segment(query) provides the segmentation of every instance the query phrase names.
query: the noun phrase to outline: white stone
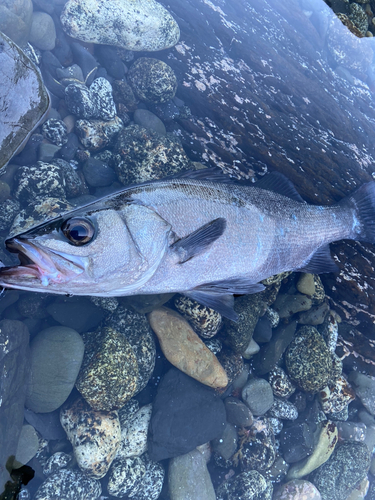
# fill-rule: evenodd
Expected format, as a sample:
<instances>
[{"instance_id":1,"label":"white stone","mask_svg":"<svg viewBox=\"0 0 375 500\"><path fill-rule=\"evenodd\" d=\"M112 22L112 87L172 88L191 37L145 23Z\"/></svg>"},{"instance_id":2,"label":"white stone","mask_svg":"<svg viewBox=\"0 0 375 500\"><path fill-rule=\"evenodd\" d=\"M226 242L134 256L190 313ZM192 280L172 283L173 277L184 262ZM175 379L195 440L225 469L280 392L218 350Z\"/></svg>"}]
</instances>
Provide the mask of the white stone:
<instances>
[{"instance_id":1,"label":"white stone","mask_svg":"<svg viewBox=\"0 0 375 500\"><path fill-rule=\"evenodd\" d=\"M147 449L147 434L152 411L152 404L149 404L139 409L132 418L121 427L121 442L116 458L127 458L137 456L141 456Z\"/></svg>"},{"instance_id":2,"label":"white stone","mask_svg":"<svg viewBox=\"0 0 375 500\"><path fill-rule=\"evenodd\" d=\"M87 42L116 46L135 51L157 51L174 46L179 41L180 31L176 22L166 9L154 0L68 0L61 14L61 22L66 33L72 37Z\"/></svg>"}]
</instances>

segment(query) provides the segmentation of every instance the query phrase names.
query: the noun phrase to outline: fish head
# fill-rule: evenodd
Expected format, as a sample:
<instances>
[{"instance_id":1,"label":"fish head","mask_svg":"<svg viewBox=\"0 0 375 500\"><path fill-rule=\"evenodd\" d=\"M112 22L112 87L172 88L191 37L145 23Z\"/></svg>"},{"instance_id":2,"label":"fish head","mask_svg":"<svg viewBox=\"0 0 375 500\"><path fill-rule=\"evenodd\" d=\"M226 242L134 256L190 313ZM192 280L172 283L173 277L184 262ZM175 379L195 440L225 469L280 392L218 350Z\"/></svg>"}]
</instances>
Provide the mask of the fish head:
<instances>
[{"instance_id":1,"label":"fish head","mask_svg":"<svg viewBox=\"0 0 375 500\"><path fill-rule=\"evenodd\" d=\"M126 205L120 209L107 208L73 211L9 239L5 243L10 252L17 253L20 261L20 266L0 268L0 285L7 288L63 294L107 296L126 295L131 294L152 276L161 260L167 247L170 226L149 209L135 205Z\"/></svg>"}]
</instances>

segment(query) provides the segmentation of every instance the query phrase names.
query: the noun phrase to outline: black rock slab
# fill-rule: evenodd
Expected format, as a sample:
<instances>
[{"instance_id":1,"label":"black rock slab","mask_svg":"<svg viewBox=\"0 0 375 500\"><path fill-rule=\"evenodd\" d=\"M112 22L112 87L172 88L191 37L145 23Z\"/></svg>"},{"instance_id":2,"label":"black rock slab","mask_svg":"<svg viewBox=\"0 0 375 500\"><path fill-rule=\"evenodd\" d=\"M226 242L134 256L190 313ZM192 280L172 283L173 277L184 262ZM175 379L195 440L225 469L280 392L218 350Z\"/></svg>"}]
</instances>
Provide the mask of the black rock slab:
<instances>
[{"instance_id":1,"label":"black rock slab","mask_svg":"<svg viewBox=\"0 0 375 500\"><path fill-rule=\"evenodd\" d=\"M375 117L374 80L372 66L373 38L355 38L322 0L312 0L281 2L277 0L235 0L220 3L220 8L204 0L174 0L171 4L162 0L181 27L181 38L175 47L158 53L158 57L171 66L180 84L176 94L192 111L192 118L176 118L181 129L179 135L189 158L218 166L238 177L276 170L285 174L295 185L302 196L311 203L329 204L338 201L361 184L370 180L375 158L375 144L373 140L373 125ZM341 274L329 274L323 280L336 308L352 322L361 322L361 332L375 337L375 269L373 248L351 242L334 244L333 252Z\"/></svg>"},{"instance_id":2,"label":"black rock slab","mask_svg":"<svg viewBox=\"0 0 375 500\"><path fill-rule=\"evenodd\" d=\"M196 447L218 437L223 433L226 422L225 408L223 402L215 391L186 375L177 369L172 367L166 374L159 385L157 394L154 402L152 415L149 429L148 450L151 459L157 461L182 455L192 450Z\"/></svg>"}]
</instances>

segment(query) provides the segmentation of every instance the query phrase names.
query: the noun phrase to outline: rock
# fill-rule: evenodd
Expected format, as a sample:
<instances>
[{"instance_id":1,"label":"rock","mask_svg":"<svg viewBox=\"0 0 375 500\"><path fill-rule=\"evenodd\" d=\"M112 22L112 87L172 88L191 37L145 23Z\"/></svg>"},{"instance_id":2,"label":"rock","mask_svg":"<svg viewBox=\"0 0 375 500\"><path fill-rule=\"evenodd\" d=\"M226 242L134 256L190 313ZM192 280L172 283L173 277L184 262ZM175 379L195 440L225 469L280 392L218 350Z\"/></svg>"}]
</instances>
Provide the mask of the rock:
<instances>
[{"instance_id":1,"label":"rock","mask_svg":"<svg viewBox=\"0 0 375 500\"><path fill-rule=\"evenodd\" d=\"M352 401L355 399L355 394L353 390L350 385L342 375L334 384L330 384L321 390L319 395L323 410L327 415L340 412Z\"/></svg>"},{"instance_id":2,"label":"rock","mask_svg":"<svg viewBox=\"0 0 375 500\"><path fill-rule=\"evenodd\" d=\"M297 336L288 347L285 356L286 367L289 375L296 383L300 388L307 392L315 393L322 389L326 386L331 374L332 366L332 361L329 350L322 337L314 327L305 326L299 329Z\"/></svg>"},{"instance_id":3,"label":"rock","mask_svg":"<svg viewBox=\"0 0 375 500\"><path fill-rule=\"evenodd\" d=\"M77 120L76 125L76 130L78 138L83 146L90 151L98 151L110 145L116 136L123 127L123 123L121 119L116 116L113 120L108 121L98 120Z\"/></svg>"},{"instance_id":4,"label":"rock","mask_svg":"<svg viewBox=\"0 0 375 500\"><path fill-rule=\"evenodd\" d=\"M38 436L34 428L30 425L23 425L21 431L19 438L16 452L15 457L15 463L13 463L13 468L17 469L26 464L35 456L38 451L39 447L39 441Z\"/></svg>"},{"instance_id":5,"label":"rock","mask_svg":"<svg viewBox=\"0 0 375 500\"><path fill-rule=\"evenodd\" d=\"M135 123L144 128L152 130L160 135L166 135L166 130L164 125L162 121L153 113L147 110L143 109L137 109L134 113L133 118Z\"/></svg>"},{"instance_id":6,"label":"rock","mask_svg":"<svg viewBox=\"0 0 375 500\"><path fill-rule=\"evenodd\" d=\"M4 34L0 33L0 41L2 48L0 55L0 85L4 99L0 112L0 121L2 125L0 131L0 168L4 166L13 155L17 154L26 143L33 130L42 120L49 110L50 99L39 72L21 49ZM32 13L32 3L24 0L26 18L28 17L27 11ZM4 20L3 15L8 8L0 4L0 22Z\"/></svg>"},{"instance_id":7,"label":"rock","mask_svg":"<svg viewBox=\"0 0 375 500\"><path fill-rule=\"evenodd\" d=\"M0 321L0 379L7 382L0 384L0 428L1 436L7 436L1 439L2 444L0 448L0 491L2 491L5 484L10 478L6 466L8 459L16 454L19 437L22 428L25 397L25 386L29 373L29 333L26 326L20 321L6 319Z\"/></svg>"},{"instance_id":8,"label":"rock","mask_svg":"<svg viewBox=\"0 0 375 500\"><path fill-rule=\"evenodd\" d=\"M34 427L40 434L43 439L50 440L54 440L63 439L67 436L60 423L59 410L53 412L45 413L35 413L30 410L25 408L24 416L26 421Z\"/></svg>"},{"instance_id":9,"label":"rock","mask_svg":"<svg viewBox=\"0 0 375 500\"><path fill-rule=\"evenodd\" d=\"M123 105L126 111L133 112L137 110L138 101L134 94L134 93L131 87L128 83L121 80L115 80L112 85L113 87L113 97L117 107L119 110L119 105Z\"/></svg>"},{"instance_id":10,"label":"rock","mask_svg":"<svg viewBox=\"0 0 375 500\"><path fill-rule=\"evenodd\" d=\"M233 458L234 465L240 463L242 470L250 471L252 470L263 471L270 468L276 459L276 446L275 439L272 427L268 419L261 417L255 421L249 429L240 430L238 433L240 438L239 449Z\"/></svg>"},{"instance_id":11,"label":"rock","mask_svg":"<svg viewBox=\"0 0 375 500\"><path fill-rule=\"evenodd\" d=\"M242 398L247 405L250 409L253 415L257 416L265 414L272 406L274 402L274 399L271 386L266 380L259 378L253 378L246 383L242 390Z\"/></svg>"},{"instance_id":12,"label":"rock","mask_svg":"<svg viewBox=\"0 0 375 500\"><path fill-rule=\"evenodd\" d=\"M358 372L352 371L349 375L348 379L354 387L356 395L361 401L363 405L371 415L375 415L375 377L369 376Z\"/></svg>"},{"instance_id":13,"label":"rock","mask_svg":"<svg viewBox=\"0 0 375 500\"><path fill-rule=\"evenodd\" d=\"M138 372L136 394L145 388L153 372L155 365L156 350L154 338L152 331L144 314L140 314L132 309L128 309L120 305L106 320L104 325L114 329L123 335L131 346L137 360Z\"/></svg>"},{"instance_id":14,"label":"rock","mask_svg":"<svg viewBox=\"0 0 375 500\"><path fill-rule=\"evenodd\" d=\"M150 460L146 456L142 457L137 457L122 459L116 459L111 468L108 480L108 493L114 496L121 498L125 496L139 500L156 500L159 496L163 485L164 477L164 470L161 465Z\"/></svg>"},{"instance_id":15,"label":"rock","mask_svg":"<svg viewBox=\"0 0 375 500\"><path fill-rule=\"evenodd\" d=\"M270 416L285 420L293 420L297 419L298 415L298 411L296 407L289 401L279 399L275 398L272 407L267 411Z\"/></svg>"},{"instance_id":16,"label":"rock","mask_svg":"<svg viewBox=\"0 0 375 500\"><path fill-rule=\"evenodd\" d=\"M322 424L316 444L310 456L292 466L289 470L287 475L287 479L299 479L306 476L326 462L333 452L338 441L338 434L337 427L332 421L327 421Z\"/></svg>"},{"instance_id":17,"label":"rock","mask_svg":"<svg viewBox=\"0 0 375 500\"><path fill-rule=\"evenodd\" d=\"M87 475L77 470L61 469L48 477L38 489L33 498L33 500L52 500L56 498L64 498L64 500L96 500L100 498L102 491L100 482L94 479L87 477Z\"/></svg>"},{"instance_id":18,"label":"rock","mask_svg":"<svg viewBox=\"0 0 375 500\"><path fill-rule=\"evenodd\" d=\"M346 499L359 482L365 478L370 466L370 453L367 447L364 443L354 442L344 442L338 445L329 459L309 476L310 480L318 489L325 500L339 500Z\"/></svg>"},{"instance_id":19,"label":"rock","mask_svg":"<svg viewBox=\"0 0 375 500\"><path fill-rule=\"evenodd\" d=\"M108 80L102 77L98 77L91 83L90 88L90 92L92 100L94 106L97 110L97 114L95 117L100 119L107 120L113 120L116 115L116 108L113 100L112 93L112 87Z\"/></svg>"},{"instance_id":20,"label":"rock","mask_svg":"<svg viewBox=\"0 0 375 500\"><path fill-rule=\"evenodd\" d=\"M33 45L39 49L48 51L53 50L55 46L56 34L55 26L52 17L48 14L44 12L37 11L33 13L31 27L29 37L29 42Z\"/></svg>"},{"instance_id":21,"label":"rock","mask_svg":"<svg viewBox=\"0 0 375 500\"><path fill-rule=\"evenodd\" d=\"M198 450L192 450L191 452L171 459L169 463L168 479L169 493L171 500L184 500L188 499L201 500L217 500L210 475L207 469L205 458Z\"/></svg>"},{"instance_id":22,"label":"rock","mask_svg":"<svg viewBox=\"0 0 375 500\"><path fill-rule=\"evenodd\" d=\"M302 422L296 423L290 427L282 429L280 436L280 448L284 458L288 464L298 462L310 455L314 445L314 438L313 433L309 425L305 422Z\"/></svg>"},{"instance_id":23,"label":"rock","mask_svg":"<svg viewBox=\"0 0 375 500\"><path fill-rule=\"evenodd\" d=\"M253 422L253 417L249 409L243 402L238 399L234 397L230 396L225 399L224 401L226 412L227 420L228 422L241 427L246 427L250 426Z\"/></svg>"},{"instance_id":24,"label":"rock","mask_svg":"<svg viewBox=\"0 0 375 500\"><path fill-rule=\"evenodd\" d=\"M180 296L175 299L174 304L176 308L189 322L196 333L205 339L211 338L217 334L222 325L222 318L220 313L185 296Z\"/></svg>"},{"instance_id":25,"label":"rock","mask_svg":"<svg viewBox=\"0 0 375 500\"><path fill-rule=\"evenodd\" d=\"M268 378L274 395L283 398L287 398L295 392L296 388L295 386L286 373L282 368L277 367L270 372Z\"/></svg>"},{"instance_id":26,"label":"rock","mask_svg":"<svg viewBox=\"0 0 375 500\"><path fill-rule=\"evenodd\" d=\"M73 447L75 457L80 468L88 477L99 479L105 476L108 471L120 445L121 437L121 431L117 411L108 412L92 410L83 399L79 399L61 410L60 420L69 440Z\"/></svg>"},{"instance_id":27,"label":"rock","mask_svg":"<svg viewBox=\"0 0 375 500\"><path fill-rule=\"evenodd\" d=\"M300 324L314 325L318 325L323 324L325 319L329 312L329 307L328 303L324 302L318 306L314 306L307 311L300 314L298 320Z\"/></svg>"},{"instance_id":28,"label":"rock","mask_svg":"<svg viewBox=\"0 0 375 500\"><path fill-rule=\"evenodd\" d=\"M62 405L69 395L73 388L83 359L84 347L81 336L74 329L58 326L44 329L36 335L30 344L31 376L27 384L26 407L35 412L47 413L53 411Z\"/></svg>"},{"instance_id":29,"label":"rock","mask_svg":"<svg viewBox=\"0 0 375 500\"><path fill-rule=\"evenodd\" d=\"M58 297L51 303L46 306L47 313L51 315L54 320L64 326L73 328L80 333L96 328L103 319L104 315L102 310L94 305L90 300L84 297L75 296L77 297Z\"/></svg>"},{"instance_id":30,"label":"rock","mask_svg":"<svg viewBox=\"0 0 375 500\"><path fill-rule=\"evenodd\" d=\"M237 449L238 436L237 435L237 430L235 426L229 423L227 423L222 435L211 442L211 445L215 453L221 457L225 460L229 460L233 456Z\"/></svg>"},{"instance_id":31,"label":"rock","mask_svg":"<svg viewBox=\"0 0 375 500\"><path fill-rule=\"evenodd\" d=\"M0 203L2 203L10 197L10 186L5 182L0 181Z\"/></svg>"},{"instance_id":32,"label":"rock","mask_svg":"<svg viewBox=\"0 0 375 500\"><path fill-rule=\"evenodd\" d=\"M43 136L50 140L54 144L60 147L68 141L67 132L67 128L64 122L58 119L50 118L43 124L42 129Z\"/></svg>"},{"instance_id":33,"label":"rock","mask_svg":"<svg viewBox=\"0 0 375 500\"><path fill-rule=\"evenodd\" d=\"M323 337L331 354L334 354L336 349L337 344L338 332L338 323L336 315L331 311L325 319L324 323L317 328L319 332Z\"/></svg>"},{"instance_id":34,"label":"rock","mask_svg":"<svg viewBox=\"0 0 375 500\"><path fill-rule=\"evenodd\" d=\"M60 147L54 144L48 143L42 143L39 148L38 151L38 161L48 163L52 161L60 150Z\"/></svg>"},{"instance_id":35,"label":"rock","mask_svg":"<svg viewBox=\"0 0 375 500\"><path fill-rule=\"evenodd\" d=\"M2 0L0 6L0 31L15 42L18 46L23 47L27 42L30 30L33 11L33 4L31 0L23 0L15 2L13 1Z\"/></svg>"},{"instance_id":36,"label":"rock","mask_svg":"<svg viewBox=\"0 0 375 500\"><path fill-rule=\"evenodd\" d=\"M296 479L288 482L284 484L277 489L274 494L273 500L301 500L302 498L305 500L322 500L320 493L314 485L308 481L304 480L300 480Z\"/></svg>"},{"instance_id":37,"label":"rock","mask_svg":"<svg viewBox=\"0 0 375 500\"><path fill-rule=\"evenodd\" d=\"M226 328L226 334L225 341L230 348L236 353L241 353L246 350L252 337L254 330L259 318L260 312L263 306L260 294L255 294L251 295L245 295L236 299L234 305L234 309L240 318L236 323L227 319L224 319L224 324Z\"/></svg>"},{"instance_id":38,"label":"rock","mask_svg":"<svg viewBox=\"0 0 375 500\"><path fill-rule=\"evenodd\" d=\"M189 169L192 165L180 143L177 139L169 136L161 136L152 131L148 130L137 125L130 125L120 131L114 145L115 159L115 170L119 179L122 184L128 185L161 178L177 173L184 169Z\"/></svg>"},{"instance_id":39,"label":"rock","mask_svg":"<svg viewBox=\"0 0 375 500\"><path fill-rule=\"evenodd\" d=\"M194 378L204 384L214 388L225 388L228 384L228 378L223 368L218 361L216 357L204 344L195 333L185 319L177 313L167 308L163 307L149 313L148 317L151 327L158 337L162 351L168 360L175 366L188 375Z\"/></svg>"},{"instance_id":40,"label":"rock","mask_svg":"<svg viewBox=\"0 0 375 500\"><path fill-rule=\"evenodd\" d=\"M220 485L217 491L217 500L237 500L241 498L241 500L271 500L273 488L271 483L265 479L263 475L256 471L246 471L248 472L243 472L233 478L226 481Z\"/></svg>"},{"instance_id":41,"label":"rock","mask_svg":"<svg viewBox=\"0 0 375 500\"><path fill-rule=\"evenodd\" d=\"M85 194L88 190L83 178L81 174L77 172L73 165L63 159L55 159L51 162L57 166L61 169L64 181L65 186L64 186L67 198L70 198ZM75 137L78 143L78 140L74 134L70 134Z\"/></svg>"},{"instance_id":42,"label":"rock","mask_svg":"<svg viewBox=\"0 0 375 500\"><path fill-rule=\"evenodd\" d=\"M361 422L343 421L339 421L337 424L338 434L340 439L344 441L355 441L364 442L366 435L366 429L367 429L365 424ZM368 446L371 452L373 449ZM365 444L368 445L368 443Z\"/></svg>"},{"instance_id":43,"label":"rock","mask_svg":"<svg viewBox=\"0 0 375 500\"><path fill-rule=\"evenodd\" d=\"M266 315L262 317L261 317L256 324L253 335L253 339L258 343L260 343L269 342L272 336L272 328L271 323L268 317Z\"/></svg>"},{"instance_id":44,"label":"rock","mask_svg":"<svg viewBox=\"0 0 375 500\"><path fill-rule=\"evenodd\" d=\"M297 290L301 293L309 296L313 296L314 295L316 290L315 286L314 275L309 273L302 273L299 278L296 285Z\"/></svg>"},{"instance_id":45,"label":"rock","mask_svg":"<svg viewBox=\"0 0 375 500\"><path fill-rule=\"evenodd\" d=\"M74 80L84 83L84 78L82 70L78 64L73 64L73 65L63 68L57 67L56 71L56 75L59 80L67 79Z\"/></svg>"},{"instance_id":46,"label":"rock","mask_svg":"<svg viewBox=\"0 0 375 500\"><path fill-rule=\"evenodd\" d=\"M87 183L89 186L96 187L109 186L116 180L116 176L114 170L105 163L95 158L90 157L84 164L82 169Z\"/></svg>"},{"instance_id":47,"label":"rock","mask_svg":"<svg viewBox=\"0 0 375 500\"><path fill-rule=\"evenodd\" d=\"M156 103L163 103L172 99L175 95L177 88L177 80L172 68L162 61L154 58L141 57L135 61L129 70L127 77L128 81L137 97L142 101Z\"/></svg>"},{"instance_id":48,"label":"rock","mask_svg":"<svg viewBox=\"0 0 375 500\"><path fill-rule=\"evenodd\" d=\"M127 69L119 54L120 51L115 47L108 45L95 45L95 54L101 66L105 68L108 74L115 79L120 80L125 76Z\"/></svg>"},{"instance_id":49,"label":"rock","mask_svg":"<svg viewBox=\"0 0 375 500\"><path fill-rule=\"evenodd\" d=\"M277 298L273 306L275 310L279 313L280 318L288 318L297 312L306 311L310 309L312 305L312 300L305 295L297 294L293 295L285 294L278 294Z\"/></svg>"},{"instance_id":50,"label":"rock","mask_svg":"<svg viewBox=\"0 0 375 500\"><path fill-rule=\"evenodd\" d=\"M116 458L127 458L141 455L147 451L147 436L152 410L152 405L150 404L142 407L129 418L126 418L126 415L122 416L123 408L119 412L119 416L121 424L121 443L117 453Z\"/></svg>"},{"instance_id":51,"label":"rock","mask_svg":"<svg viewBox=\"0 0 375 500\"><path fill-rule=\"evenodd\" d=\"M80 118L87 119L97 117L98 111L92 99L92 94L89 88L83 83L78 82L74 82L65 87L65 102L68 109L72 114Z\"/></svg>"},{"instance_id":52,"label":"rock","mask_svg":"<svg viewBox=\"0 0 375 500\"><path fill-rule=\"evenodd\" d=\"M67 198L64 189L63 174L61 170L58 166L43 162L38 162L36 165L28 167L29 166L20 166L15 176L15 185L16 183L15 195L20 202L27 203L35 202L35 198L53 197L63 199Z\"/></svg>"},{"instance_id":53,"label":"rock","mask_svg":"<svg viewBox=\"0 0 375 500\"><path fill-rule=\"evenodd\" d=\"M44 466L43 471L44 476L48 476L66 467L72 460L72 456L66 453L62 452L56 452L48 458Z\"/></svg>"},{"instance_id":54,"label":"rock","mask_svg":"<svg viewBox=\"0 0 375 500\"><path fill-rule=\"evenodd\" d=\"M213 389L203 385L174 368L171 368L160 382L154 404L149 430L148 446L150 457L157 461L167 458L178 456L187 453L196 447L221 435L225 426L225 409L222 401Z\"/></svg>"},{"instance_id":55,"label":"rock","mask_svg":"<svg viewBox=\"0 0 375 500\"><path fill-rule=\"evenodd\" d=\"M109 327L100 328L95 332L83 333L83 339L85 346L85 352L76 383L77 389L94 410L100 410L111 411L122 407L135 394L137 389L138 369L137 358L131 346L123 334Z\"/></svg>"},{"instance_id":56,"label":"rock","mask_svg":"<svg viewBox=\"0 0 375 500\"><path fill-rule=\"evenodd\" d=\"M179 38L180 32L177 24L167 10L154 0L140 0L134 5L123 0L114 0L109 3L104 0L85 0L84 2L76 0L68 0L61 14L61 22L66 33L76 39L91 43L117 46L128 50L143 51L158 51L175 45Z\"/></svg>"},{"instance_id":57,"label":"rock","mask_svg":"<svg viewBox=\"0 0 375 500\"><path fill-rule=\"evenodd\" d=\"M243 351L242 355L244 359L250 359L256 354L260 351L260 346L253 340L255 339L251 339L251 340L245 351Z\"/></svg>"},{"instance_id":58,"label":"rock","mask_svg":"<svg viewBox=\"0 0 375 500\"><path fill-rule=\"evenodd\" d=\"M0 231L5 232L3 231L8 231L12 223L16 216L20 211L20 205L18 201L13 199L9 199L4 201L4 202L0 204Z\"/></svg>"},{"instance_id":59,"label":"rock","mask_svg":"<svg viewBox=\"0 0 375 500\"><path fill-rule=\"evenodd\" d=\"M274 332L271 341L263 346L258 354L253 357L253 364L255 372L259 375L263 375L273 370L289 345L294 339L296 327L296 322L292 322L286 326L282 325L277 328Z\"/></svg>"},{"instance_id":60,"label":"rock","mask_svg":"<svg viewBox=\"0 0 375 500\"><path fill-rule=\"evenodd\" d=\"M228 384L234 383L238 378L243 376L244 370L244 362L243 357L239 354L235 354L230 348L224 348L220 350L217 356L219 362L225 371L228 378Z\"/></svg>"}]
</instances>

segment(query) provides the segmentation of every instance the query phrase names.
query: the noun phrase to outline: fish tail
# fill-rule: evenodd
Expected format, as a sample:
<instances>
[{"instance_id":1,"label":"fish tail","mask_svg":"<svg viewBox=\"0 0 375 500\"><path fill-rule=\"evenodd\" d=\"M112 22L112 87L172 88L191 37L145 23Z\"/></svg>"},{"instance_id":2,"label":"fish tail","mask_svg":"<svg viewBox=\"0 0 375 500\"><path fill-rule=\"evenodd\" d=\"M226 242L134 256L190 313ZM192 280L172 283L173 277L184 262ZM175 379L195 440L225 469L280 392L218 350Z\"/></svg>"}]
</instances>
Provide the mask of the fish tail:
<instances>
[{"instance_id":1,"label":"fish tail","mask_svg":"<svg viewBox=\"0 0 375 500\"><path fill-rule=\"evenodd\" d=\"M353 226L353 233L350 237L353 239L366 242L375 243L375 181L372 181L363 185L351 195L340 202L340 205L346 205L355 209L355 220Z\"/></svg>"}]
</instances>

